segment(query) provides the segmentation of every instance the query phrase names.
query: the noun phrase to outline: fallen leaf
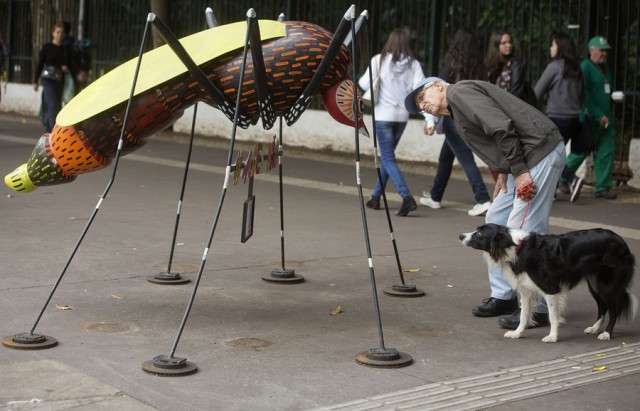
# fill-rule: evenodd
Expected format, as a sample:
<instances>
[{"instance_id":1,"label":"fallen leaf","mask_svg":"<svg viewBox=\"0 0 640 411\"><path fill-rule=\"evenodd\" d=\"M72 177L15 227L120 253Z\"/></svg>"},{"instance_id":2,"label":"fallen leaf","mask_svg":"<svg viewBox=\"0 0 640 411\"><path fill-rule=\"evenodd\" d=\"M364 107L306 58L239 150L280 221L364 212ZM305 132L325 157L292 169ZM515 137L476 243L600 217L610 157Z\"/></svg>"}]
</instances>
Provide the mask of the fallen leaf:
<instances>
[{"instance_id":1,"label":"fallen leaf","mask_svg":"<svg viewBox=\"0 0 640 411\"><path fill-rule=\"evenodd\" d=\"M66 305L61 305L55 304L56 308L60 310L72 310L74 309L70 306Z\"/></svg>"},{"instance_id":2,"label":"fallen leaf","mask_svg":"<svg viewBox=\"0 0 640 411\"><path fill-rule=\"evenodd\" d=\"M602 371L606 369L606 366L597 366L599 367L595 367L594 366L593 371Z\"/></svg>"},{"instance_id":3,"label":"fallen leaf","mask_svg":"<svg viewBox=\"0 0 640 411\"><path fill-rule=\"evenodd\" d=\"M114 299L120 300L123 298L115 294L113 294L110 296Z\"/></svg>"},{"instance_id":4,"label":"fallen leaf","mask_svg":"<svg viewBox=\"0 0 640 411\"><path fill-rule=\"evenodd\" d=\"M595 357L604 357L607 355L604 353L598 353L600 354L595 354Z\"/></svg>"},{"instance_id":5,"label":"fallen leaf","mask_svg":"<svg viewBox=\"0 0 640 411\"><path fill-rule=\"evenodd\" d=\"M421 270L418 268L413 268L411 269L405 269L404 272L408 272L415 273L413 272L418 272Z\"/></svg>"},{"instance_id":6,"label":"fallen leaf","mask_svg":"<svg viewBox=\"0 0 640 411\"><path fill-rule=\"evenodd\" d=\"M342 312L342 308L339 306L335 308L336 309L331 310L330 315L336 315Z\"/></svg>"}]
</instances>

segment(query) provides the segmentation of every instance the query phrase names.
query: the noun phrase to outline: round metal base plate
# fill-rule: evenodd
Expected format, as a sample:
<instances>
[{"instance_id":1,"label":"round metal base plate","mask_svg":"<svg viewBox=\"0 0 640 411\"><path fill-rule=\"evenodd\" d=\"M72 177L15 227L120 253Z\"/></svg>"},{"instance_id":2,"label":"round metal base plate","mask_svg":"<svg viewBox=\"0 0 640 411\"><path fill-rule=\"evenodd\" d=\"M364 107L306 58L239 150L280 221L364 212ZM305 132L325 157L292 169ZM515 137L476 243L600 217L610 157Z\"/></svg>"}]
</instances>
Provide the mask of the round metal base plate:
<instances>
[{"instance_id":1,"label":"round metal base plate","mask_svg":"<svg viewBox=\"0 0 640 411\"><path fill-rule=\"evenodd\" d=\"M58 343L56 339L52 337L38 334L23 333L8 337L7 337L2 340L2 344L6 347L14 349L19 349L32 350L52 348Z\"/></svg>"},{"instance_id":2,"label":"round metal base plate","mask_svg":"<svg viewBox=\"0 0 640 411\"><path fill-rule=\"evenodd\" d=\"M416 288L415 285L392 285L394 286L384 288L383 293L389 296L398 297L410 298L421 297L425 295L425 292Z\"/></svg>"},{"instance_id":3,"label":"round metal base plate","mask_svg":"<svg viewBox=\"0 0 640 411\"><path fill-rule=\"evenodd\" d=\"M143 371L158 376L183 376L192 374L197 371L197 365L182 358L168 357L164 355L160 355L151 360L143 363L142 366Z\"/></svg>"},{"instance_id":4,"label":"round metal base plate","mask_svg":"<svg viewBox=\"0 0 640 411\"><path fill-rule=\"evenodd\" d=\"M295 269L276 269L272 271L270 276L263 276L262 279L267 282L273 283L286 284L294 284L304 282L304 277L295 274Z\"/></svg>"},{"instance_id":5,"label":"round metal base plate","mask_svg":"<svg viewBox=\"0 0 640 411\"><path fill-rule=\"evenodd\" d=\"M169 274L165 272L162 272L155 275L147 277L147 281L155 284L168 285L178 285L185 284L190 282L189 278L182 277L179 273L173 274Z\"/></svg>"},{"instance_id":6,"label":"round metal base plate","mask_svg":"<svg viewBox=\"0 0 640 411\"><path fill-rule=\"evenodd\" d=\"M356 362L362 365L379 368L401 368L410 365L413 361L411 355L406 353L400 352L392 348L390 349L373 349L361 353L356 356Z\"/></svg>"}]
</instances>

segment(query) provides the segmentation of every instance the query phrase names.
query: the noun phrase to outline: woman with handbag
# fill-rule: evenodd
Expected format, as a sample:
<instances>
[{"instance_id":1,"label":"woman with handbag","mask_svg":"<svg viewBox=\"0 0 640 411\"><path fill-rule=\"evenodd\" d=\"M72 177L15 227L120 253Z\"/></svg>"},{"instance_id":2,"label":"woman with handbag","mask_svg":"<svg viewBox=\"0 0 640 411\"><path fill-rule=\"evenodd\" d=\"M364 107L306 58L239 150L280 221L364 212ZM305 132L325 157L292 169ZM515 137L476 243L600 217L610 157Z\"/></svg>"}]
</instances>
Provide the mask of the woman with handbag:
<instances>
[{"instance_id":1,"label":"woman with handbag","mask_svg":"<svg viewBox=\"0 0 640 411\"><path fill-rule=\"evenodd\" d=\"M67 52L66 48L63 44L64 31L64 27L62 23L55 23L51 31L52 41L44 45L39 52L33 87L36 92L41 84L43 88L42 101L40 110L41 114L40 117L46 132L51 132L55 124L57 115L62 106L62 96L65 73L68 72Z\"/></svg>"},{"instance_id":2,"label":"woman with handbag","mask_svg":"<svg viewBox=\"0 0 640 411\"><path fill-rule=\"evenodd\" d=\"M545 69L535 87L536 98L540 101L547 95L546 108L546 113L549 118L558 128L564 140L565 146L570 140L572 152L581 152L579 137L581 128L580 115L582 106L583 88L582 74L579 61L576 55L575 46L570 36L563 33L553 33L550 49L550 56L552 60ZM570 202L574 202L579 198L583 184L583 179L576 176L574 171L565 165L559 184L559 190L565 194L570 195Z\"/></svg>"},{"instance_id":3,"label":"woman with handbag","mask_svg":"<svg viewBox=\"0 0 640 411\"><path fill-rule=\"evenodd\" d=\"M367 203L367 207L374 209L380 209L381 184L385 186L390 177L403 200L400 208L395 214L399 216L405 216L417 208L416 202L405 182L404 178L396 162L395 149L398 144L409 119L409 114L404 105L404 99L420 82L425 77L419 63L415 58L410 45L410 32L405 29L395 29L391 33L380 54L373 57L371 62L372 72L375 87L371 87L368 68L358 82L363 91L372 88L374 107L376 134L380 150L381 165L380 169L382 181L378 181L370 199Z\"/></svg>"}]
</instances>

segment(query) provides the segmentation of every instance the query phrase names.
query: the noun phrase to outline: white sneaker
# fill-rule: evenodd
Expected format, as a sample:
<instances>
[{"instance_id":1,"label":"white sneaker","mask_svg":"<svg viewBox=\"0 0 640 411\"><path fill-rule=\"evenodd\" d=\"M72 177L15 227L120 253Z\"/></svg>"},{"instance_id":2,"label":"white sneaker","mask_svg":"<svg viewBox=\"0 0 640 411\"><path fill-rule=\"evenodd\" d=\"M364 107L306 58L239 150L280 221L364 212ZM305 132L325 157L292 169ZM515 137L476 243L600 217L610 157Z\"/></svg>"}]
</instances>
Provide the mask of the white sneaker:
<instances>
[{"instance_id":1,"label":"white sneaker","mask_svg":"<svg viewBox=\"0 0 640 411\"><path fill-rule=\"evenodd\" d=\"M468 211L468 215L473 216L480 216L485 214L488 210L491 205L491 202L486 202L484 203L480 203L476 204L473 208Z\"/></svg>"},{"instance_id":2,"label":"white sneaker","mask_svg":"<svg viewBox=\"0 0 640 411\"><path fill-rule=\"evenodd\" d=\"M434 201L430 196L420 197L420 203L425 206L429 207L433 209L438 209L442 208L442 206L440 202Z\"/></svg>"}]
</instances>

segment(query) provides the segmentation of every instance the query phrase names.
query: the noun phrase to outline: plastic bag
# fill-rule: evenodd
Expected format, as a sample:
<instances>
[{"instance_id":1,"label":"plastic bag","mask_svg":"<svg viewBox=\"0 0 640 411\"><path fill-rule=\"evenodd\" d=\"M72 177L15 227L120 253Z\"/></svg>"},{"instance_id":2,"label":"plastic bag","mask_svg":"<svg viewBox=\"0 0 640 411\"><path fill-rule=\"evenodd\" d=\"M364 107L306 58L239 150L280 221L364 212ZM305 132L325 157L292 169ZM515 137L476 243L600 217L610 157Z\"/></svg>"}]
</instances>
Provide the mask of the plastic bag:
<instances>
[{"instance_id":1,"label":"plastic bag","mask_svg":"<svg viewBox=\"0 0 640 411\"><path fill-rule=\"evenodd\" d=\"M62 95L62 99L65 104L72 100L75 95L75 86L73 76L70 72L66 72L64 78L64 82Z\"/></svg>"}]
</instances>

